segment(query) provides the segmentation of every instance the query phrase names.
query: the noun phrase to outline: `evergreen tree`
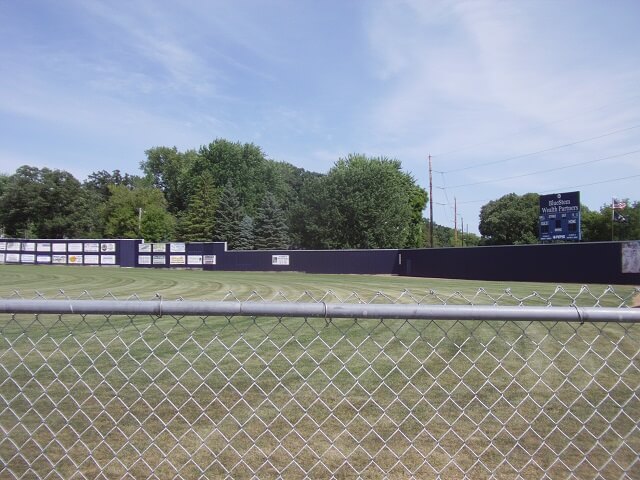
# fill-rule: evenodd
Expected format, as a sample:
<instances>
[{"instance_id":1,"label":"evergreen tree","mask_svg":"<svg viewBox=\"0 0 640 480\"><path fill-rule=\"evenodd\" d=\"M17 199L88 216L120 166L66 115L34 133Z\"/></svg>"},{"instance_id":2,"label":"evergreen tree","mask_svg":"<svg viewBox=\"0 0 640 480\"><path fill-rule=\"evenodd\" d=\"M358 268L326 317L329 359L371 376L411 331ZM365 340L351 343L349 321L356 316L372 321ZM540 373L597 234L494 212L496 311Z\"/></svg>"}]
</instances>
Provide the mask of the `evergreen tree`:
<instances>
[{"instance_id":1,"label":"evergreen tree","mask_svg":"<svg viewBox=\"0 0 640 480\"><path fill-rule=\"evenodd\" d=\"M289 234L285 216L283 211L278 205L274 197L271 193L267 193L264 198L258 210L255 222L254 235L254 244L256 249L286 249L289 245Z\"/></svg>"},{"instance_id":2,"label":"evergreen tree","mask_svg":"<svg viewBox=\"0 0 640 480\"><path fill-rule=\"evenodd\" d=\"M239 237L236 246L236 248L243 250L252 250L254 247L254 224L253 220L249 215L245 215L240 225Z\"/></svg>"},{"instance_id":3,"label":"evergreen tree","mask_svg":"<svg viewBox=\"0 0 640 480\"><path fill-rule=\"evenodd\" d=\"M240 225L244 216L238 193L230 183L227 183L222 193L216 214L214 240L219 241L226 241L229 249L236 248L236 244L240 235Z\"/></svg>"},{"instance_id":4,"label":"evergreen tree","mask_svg":"<svg viewBox=\"0 0 640 480\"><path fill-rule=\"evenodd\" d=\"M180 238L185 241L211 241L214 236L215 215L219 196L218 191L215 187L212 175L208 172L204 172L200 177L197 189L195 193L191 198L187 209L180 221L178 232Z\"/></svg>"}]
</instances>

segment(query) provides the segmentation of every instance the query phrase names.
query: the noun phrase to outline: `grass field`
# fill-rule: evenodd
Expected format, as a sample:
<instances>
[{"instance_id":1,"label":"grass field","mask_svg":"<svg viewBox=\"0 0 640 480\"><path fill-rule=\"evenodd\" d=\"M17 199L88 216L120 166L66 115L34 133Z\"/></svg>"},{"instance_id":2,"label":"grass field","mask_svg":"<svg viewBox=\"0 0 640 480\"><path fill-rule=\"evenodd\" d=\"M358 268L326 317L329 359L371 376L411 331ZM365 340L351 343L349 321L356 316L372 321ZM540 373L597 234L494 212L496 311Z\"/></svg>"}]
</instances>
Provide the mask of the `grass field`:
<instances>
[{"instance_id":1,"label":"grass field","mask_svg":"<svg viewBox=\"0 0 640 480\"><path fill-rule=\"evenodd\" d=\"M267 300L284 295L291 300L296 300L308 292L316 299L324 297L328 301L348 300L354 302L353 292L366 302L373 299L381 292L388 298L377 296L376 301L385 302L401 297L400 301L438 303L448 299L454 303L464 303L458 293L479 303L494 303L483 293L477 294L481 288L494 299L501 298L499 304L514 304L513 296L523 298L536 292L543 298L549 298L557 289L557 284L516 282L492 282L388 276L360 275L323 275L288 272L208 272L197 270L135 269L51 266L22 266L0 265L0 297L7 298L16 291L26 298L32 298L37 292L47 298L59 297L61 289L70 298L78 298L86 291L97 299L109 294L122 299L135 294L144 299L160 294L165 298L221 300L231 291L241 300L251 297L253 291ZM606 285L589 285L589 292L580 293L583 286L576 284L564 284L561 291L554 295L553 304L568 305L579 294L579 304L593 306L599 297L608 290ZM619 306L622 302L630 303L636 290L633 286L615 286L615 294L605 293L601 304L608 306ZM525 302L532 305L544 303L535 295ZM406 290L412 293L414 298L407 298ZM508 288L511 295L504 295Z\"/></svg>"},{"instance_id":2,"label":"grass field","mask_svg":"<svg viewBox=\"0 0 640 480\"><path fill-rule=\"evenodd\" d=\"M54 316L0 315L0 478L46 475L53 471L65 479L79 472L86 477L180 478L304 478L351 478L468 477L581 478L634 478L640 470L640 329L635 325L583 325L548 322L458 322L247 318ZM413 301L465 303L459 293L480 303L491 303L508 289L519 299L534 292L564 306L582 290L580 285L562 285L568 295L548 284L479 282L376 276L307 275L295 273L246 273L98 268L0 266L0 297L43 295L49 299L64 294L75 299L87 291L96 299L111 293L119 299L131 296L221 300L232 290L237 298L279 298L280 293L292 300L322 297L331 289L334 301L383 301L387 298ZM635 288L622 286L600 298L600 305L615 305L631 301ZM583 291L578 303L592 306L597 299ZM607 286L589 286L589 291L599 297ZM518 303L508 294L499 304ZM534 295L526 303L547 303Z\"/></svg>"}]
</instances>

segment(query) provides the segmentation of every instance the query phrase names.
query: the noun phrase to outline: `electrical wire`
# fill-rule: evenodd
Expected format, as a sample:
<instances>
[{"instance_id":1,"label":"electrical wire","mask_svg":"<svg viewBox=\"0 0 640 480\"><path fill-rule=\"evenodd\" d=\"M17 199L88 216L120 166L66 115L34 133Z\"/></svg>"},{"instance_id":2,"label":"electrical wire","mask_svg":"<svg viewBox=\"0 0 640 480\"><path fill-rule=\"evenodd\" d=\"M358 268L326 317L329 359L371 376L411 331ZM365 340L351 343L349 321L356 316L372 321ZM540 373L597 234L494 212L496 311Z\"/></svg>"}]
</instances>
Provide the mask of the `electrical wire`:
<instances>
[{"instance_id":1,"label":"electrical wire","mask_svg":"<svg viewBox=\"0 0 640 480\"><path fill-rule=\"evenodd\" d=\"M537 174L551 172L576 167L595 163L611 159L618 158L640 152L640 149L632 151L592 160L581 162L559 167L536 171L528 173L505 177L494 179L486 180L463 184L446 187L449 189L453 189L490 183L496 183L501 181L515 179L535 175ZM437 186L436 186L436 188L442 188Z\"/></svg>"},{"instance_id":2,"label":"electrical wire","mask_svg":"<svg viewBox=\"0 0 640 480\"><path fill-rule=\"evenodd\" d=\"M605 109L605 108L623 103L628 104L629 102L640 98L640 95L634 95L619 101L598 106L575 115L558 120L543 123L531 128L521 130L508 134L496 137L492 140L480 142L472 144L451 150L439 153L433 155L433 157L441 157L480 146L495 143L505 138L517 136L526 133L539 130L545 126L559 124L585 115L586 114Z\"/></svg>"},{"instance_id":3,"label":"electrical wire","mask_svg":"<svg viewBox=\"0 0 640 480\"><path fill-rule=\"evenodd\" d=\"M634 129L640 128L640 125L634 125L634 126L612 131L601 135L564 144L551 147L537 151L510 157L504 159L486 162L450 170L437 172L444 174L467 170L503 163L514 160L529 157L543 153L591 141Z\"/></svg>"},{"instance_id":4,"label":"electrical wire","mask_svg":"<svg viewBox=\"0 0 640 480\"><path fill-rule=\"evenodd\" d=\"M553 189L543 191L538 193L551 193L577 188L602 184L615 182L618 181L622 181L634 178L640 177L640 174L628 176L605 180L589 183L577 185L561 187L557 187ZM488 200L474 200L458 202L458 204L466 204L473 203L488 202L496 199Z\"/></svg>"}]
</instances>

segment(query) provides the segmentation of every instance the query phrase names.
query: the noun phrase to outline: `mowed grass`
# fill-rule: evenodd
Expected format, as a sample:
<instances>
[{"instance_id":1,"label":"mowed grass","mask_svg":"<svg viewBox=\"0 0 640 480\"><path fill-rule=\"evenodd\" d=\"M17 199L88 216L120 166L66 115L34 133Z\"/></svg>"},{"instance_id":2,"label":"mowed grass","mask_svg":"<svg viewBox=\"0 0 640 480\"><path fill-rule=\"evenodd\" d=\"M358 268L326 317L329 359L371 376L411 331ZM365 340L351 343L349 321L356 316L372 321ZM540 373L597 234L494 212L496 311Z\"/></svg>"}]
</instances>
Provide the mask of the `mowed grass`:
<instances>
[{"instance_id":1,"label":"mowed grass","mask_svg":"<svg viewBox=\"0 0 640 480\"><path fill-rule=\"evenodd\" d=\"M617 306L631 303L638 290L635 286L616 286L610 289L605 285L558 284L518 282L499 282L371 275L329 275L292 272L233 272L167 269L132 269L100 267L50 266L22 266L0 265L0 298L8 298L16 293L26 299L41 295L46 298L57 298L64 296L71 298L87 297L100 298L112 295L119 299L125 299L135 295L142 299L154 298L158 294L169 300L181 298L191 300L220 300L234 297L241 300L263 298L267 300L278 299L309 301L322 298L326 301L372 301L390 303L394 301L436 303L467 303L466 299L478 303L492 303L497 299L499 304L510 305L527 296L526 304L543 304L551 296L553 305L569 305L577 296L579 305L592 306L599 302L600 306Z\"/></svg>"},{"instance_id":2,"label":"mowed grass","mask_svg":"<svg viewBox=\"0 0 640 480\"><path fill-rule=\"evenodd\" d=\"M0 478L55 472L65 479L80 471L85 477L181 478L304 478L377 478L486 477L549 477L616 478L638 470L640 407L640 329L635 325L584 325L549 322L451 322L347 319L207 318L0 315L0 331ZM71 297L129 296L221 300L231 292L238 299L325 299L329 301L412 301L464 303L471 297L478 303L491 303L510 289L499 304L512 304L536 291L526 304L543 304L553 293L552 304L567 305L581 292L581 285L524 284L374 276L307 275L296 273L249 273L62 267L0 266L0 297L22 296ZM631 302L634 287L617 287L598 300L603 306ZM580 303L594 305L607 286L591 286L579 296Z\"/></svg>"}]
</instances>

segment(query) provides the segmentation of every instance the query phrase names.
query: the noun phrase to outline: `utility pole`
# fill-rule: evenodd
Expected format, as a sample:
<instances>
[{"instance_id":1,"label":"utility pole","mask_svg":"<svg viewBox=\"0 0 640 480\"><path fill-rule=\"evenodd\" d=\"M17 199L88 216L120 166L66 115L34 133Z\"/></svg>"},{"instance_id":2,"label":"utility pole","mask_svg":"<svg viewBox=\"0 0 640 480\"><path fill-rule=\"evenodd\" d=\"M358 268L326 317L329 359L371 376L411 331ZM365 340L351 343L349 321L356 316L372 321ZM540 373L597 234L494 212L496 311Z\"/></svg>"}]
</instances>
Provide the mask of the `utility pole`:
<instances>
[{"instance_id":1,"label":"utility pole","mask_svg":"<svg viewBox=\"0 0 640 480\"><path fill-rule=\"evenodd\" d=\"M462 216L461 217L461 246L464 247L464 220Z\"/></svg>"},{"instance_id":2,"label":"utility pole","mask_svg":"<svg viewBox=\"0 0 640 480\"><path fill-rule=\"evenodd\" d=\"M140 208L138 208L138 234L141 235L141 228L142 214L143 210L140 206Z\"/></svg>"},{"instance_id":3,"label":"utility pole","mask_svg":"<svg viewBox=\"0 0 640 480\"><path fill-rule=\"evenodd\" d=\"M430 241L430 247L433 248L433 201L432 178L432 164L431 155L428 156L429 164L429 195L430 217L429 233Z\"/></svg>"},{"instance_id":4,"label":"utility pole","mask_svg":"<svg viewBox=\"0 0 640 480\"><path fill-rule=\"evenodd\" d=\"M458 247L457 246L457 201L455 196L454 198L454 246Z\"/></svg>"}]
</instances>

